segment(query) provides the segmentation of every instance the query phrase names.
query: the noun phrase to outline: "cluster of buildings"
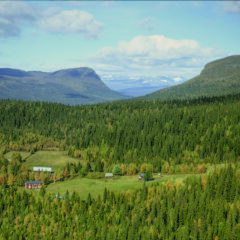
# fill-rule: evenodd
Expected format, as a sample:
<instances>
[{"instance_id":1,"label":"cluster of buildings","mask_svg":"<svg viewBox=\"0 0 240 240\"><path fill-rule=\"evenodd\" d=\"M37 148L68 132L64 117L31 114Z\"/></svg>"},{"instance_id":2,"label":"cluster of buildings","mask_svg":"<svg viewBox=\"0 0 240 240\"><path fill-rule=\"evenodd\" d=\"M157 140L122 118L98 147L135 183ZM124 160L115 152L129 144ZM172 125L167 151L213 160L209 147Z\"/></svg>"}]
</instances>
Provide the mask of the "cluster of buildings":
<instances>
[{"instance_id":1,"label":"cluster of buildings","mask_svg":"<svg viewBox=\"0 0 240 240\"><path fill-rule=\"evenodd\" d=\"M25 184L25 189L40 189L43 185L44 184L43 181L26 181ZM49 174L50 178L50 180L53 180L53 174L52 168L48 167L33 167L33 172L37 173L40 172L47 172ZM105 173L105 178L111 178L113 177L113 173ZM139 181L144 181L144 173L141 173L138 178ZM162 175L160 174L158 174L158 177L162 177Z\"/></svg>"},{"instance_id":2,"label":"cluster of buildings","mask_svg":"<svg viewBox=\"0 0 240 240\"><path fill-rule=\"evenodd\" d=\"M26 181L25 184L25 189L40 189L43 185L43 181ZM47 172L49 174L50 178L51 181L53 178L52 172L52 168L48 167L33 167L33 172L37 173L40 172Z\"/></svg>"},{"instance_id":3,"label":"cluster of buildings","mask_svg":"<svg viewBox=\"0 0 240 240\"><path fill-rule=\"evenodd\" d=\"M144 178L145 174L143 173L141 173L138 178L138 181L144 181L145 179ZM113 177L113 173L105 173L105 178L112 178ZM159 173L158 176L159 178L162 177L161 173Z\"/></svg>"}]
</instances>

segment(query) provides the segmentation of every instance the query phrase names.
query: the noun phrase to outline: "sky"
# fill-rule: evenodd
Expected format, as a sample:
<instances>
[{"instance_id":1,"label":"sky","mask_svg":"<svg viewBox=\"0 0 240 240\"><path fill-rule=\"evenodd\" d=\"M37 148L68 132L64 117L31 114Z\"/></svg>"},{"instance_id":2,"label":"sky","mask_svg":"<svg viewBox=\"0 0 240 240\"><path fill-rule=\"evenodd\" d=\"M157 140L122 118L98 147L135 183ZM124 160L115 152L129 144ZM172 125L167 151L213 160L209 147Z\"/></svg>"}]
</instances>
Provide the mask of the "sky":
<instances>
[{"instance_id":1,"label":"sky","mask_svg":"<svg viewBox=\"0 0 240 240\"><path fill-rule=\"evenodd\" d=\"M169 78L176 83L189 79L200 73L206 63L227 56L240 54L240 1L186 1L114 1L108 2L98 1L0 1L0 68L15 68L25 70L53 71L66 68L85 67L92 67L107 84L116 88L131 86L131 82L135 84L137 79L141 79L150 85L157 86L160 80L165 83Z\"/></svg>"}]
</instances>

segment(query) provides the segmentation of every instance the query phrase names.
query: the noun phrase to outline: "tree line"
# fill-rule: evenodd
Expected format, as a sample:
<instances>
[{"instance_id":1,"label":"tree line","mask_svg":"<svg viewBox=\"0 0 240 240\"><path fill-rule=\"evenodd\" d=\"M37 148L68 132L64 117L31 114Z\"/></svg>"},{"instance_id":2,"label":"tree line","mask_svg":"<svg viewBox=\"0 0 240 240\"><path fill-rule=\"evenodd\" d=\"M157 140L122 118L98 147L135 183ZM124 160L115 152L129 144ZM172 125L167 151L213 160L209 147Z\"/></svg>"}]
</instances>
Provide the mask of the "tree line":
<instances>
[{"instance_id":1,"label":"tree line","mask_svg":"<svg viewBox=\"0 0 240 240\"><path fill-rule=\"evenodd\" d=\"M225 162L238 162L240 154L240 114L239 109L240 95L230 95L230 96L210 98L202 98L186 101L178 100L167 102L154 101L150 102L140 101L129 101L83 106L68 106L56 103L34 102L0 100L0 144L2 153L11 150L27 150L33 152L47 148L67 149L69 156L85 159L95 166L102 163L106 169L112 168L116 164L124 164L127 169L134 164L139 169L143 163L151 163L156 171L169 172L200 172L209 164Z\"/></svg>"}]
</instances>

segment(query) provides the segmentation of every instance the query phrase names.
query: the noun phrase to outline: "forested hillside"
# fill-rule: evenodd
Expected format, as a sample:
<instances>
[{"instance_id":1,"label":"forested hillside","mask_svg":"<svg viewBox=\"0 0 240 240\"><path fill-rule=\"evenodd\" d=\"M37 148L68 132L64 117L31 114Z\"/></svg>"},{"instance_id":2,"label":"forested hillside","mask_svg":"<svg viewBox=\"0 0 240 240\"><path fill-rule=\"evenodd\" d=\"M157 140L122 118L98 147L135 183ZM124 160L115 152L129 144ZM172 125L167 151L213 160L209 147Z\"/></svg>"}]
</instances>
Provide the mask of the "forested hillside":
<instances>
[{"instance_id":1,"label":"forested hillside","mask_svg":"<svg viewBox=\"0 0 240 240\"><path fill-rule=\"evenodd\" d=\"M0 239L134 239L154 240L159 239L209 239L220 240L240 239L240 200L240 174L239 170L240 150L240 94L211 98L202 98L189 101L154 102L136 101L128 101L86 106L69 106L58 104L39 102L28 102L4 100L0 101L0 147ZM147 169L153 172L160 171L164 174L185 173L199 173L194 176L186 177L184 181L143 183L135 191L111 192L106 189L103 194L93 199L90 193L85 201L77 192L67 193L63 196L49 194L44 186L39 190L25 190L21 188L26 180L42 179L45 185L49 184L49 175L43 172L34 174L26 167L26 163L19 154L13 155L11 159L6 159L3 154L11 150L28 150L31 154L42 149L64 149L68 151L68 155L85 161L85 165L68 163L66 167L55 173L54 181L69 181L76 176L84 178L88 172L90 177L99 177L102 171L111 171L116 164L121 166L122 174L134 175Z\"/></svg>"},{"instance_id":2,"label":"forested hillside","mask_svg":"<svg viewBox=\"0 0 240 240\"><path fill-rule=\"evenodd\" d=\"M239 54L234 56L231 56L211 62L206 65L201 73L197 76L181 84L160 90L148 95L141 98L143 99L154 100L159 99L163 100L176 99L190 99L205 96L218 96L232 94L240 93L240 58Z\"/></svg>"},{"instance_id":3,"label":"forested hillside","mask_svg":"<svg viewBox=\"0 0 240 240\"><path fill-rule=\"evenodd\" d=\"M184 164L189 172L194 166L205 163L238 162L240 155L240 95L214 98L203 98L190 101L158 102L147 102L141 101L104 104L89 106L69 106L40 102L0 101L0 143L3 152L9 150L28 150L33 152L44 148L55 147L68 150L69 156L80 157L82 152L86 153L88 160L92 163L102 162L106 169L117 163L126 164L129 168L130 164L135 164L136 167L144 163L151 163L156 171L170 171L175 171L178 165Z\"/></svg>"},{"instance_id":4,"label":"forested hillside","mask_svg":"<svg viewBox=\"0 0 240 240\"><path fill-rule=\"evenodd\" d=\"M71 196L67 193L65 199L51 198L42 188L38 197L34 194L12 188L8 189L0 188L0 239L105 239L114 240L127 239L131 240L142 239L146 240L167 239L209 239L220 240L239 239L240 235L240 200L240 173L236 168L229 165L228 167L215 171L210 175L203 175L198 178L189 178L182 184L168 184L164 185L156 184L149 187L145 186L133 193L123 193L115 194L105 190L103 197L92 199L90 194L86 201L81 200L80 196L74 192Z\"/></svg>"}]
</instances>

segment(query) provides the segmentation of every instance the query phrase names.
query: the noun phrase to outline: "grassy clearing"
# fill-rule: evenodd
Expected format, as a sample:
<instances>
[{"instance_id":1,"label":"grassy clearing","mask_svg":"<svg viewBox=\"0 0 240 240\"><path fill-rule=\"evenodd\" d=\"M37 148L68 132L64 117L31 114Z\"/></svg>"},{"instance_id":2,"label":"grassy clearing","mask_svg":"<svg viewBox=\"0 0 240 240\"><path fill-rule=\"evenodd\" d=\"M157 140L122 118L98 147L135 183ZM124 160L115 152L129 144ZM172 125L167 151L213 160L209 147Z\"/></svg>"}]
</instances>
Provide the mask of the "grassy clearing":
<instances>
[{"instance_id":1,"label":"grassy clearing","mask_svg":"<svg viewBox=\"0 0 240 240\"><path fill-rule=\"evenodd\" d=\"M11 151L5 154L5 156L6 158L11 159L13 154L18 153L21 155L23 160L27 159L31 154L29 153L31 152L21 151Z\"/></svg>"},{"instance_id":2,"label":"grassy clearing","mask_svg":"<svg viewBox=\"0 0 240 240\"><path fill-rule=\"evenodd\" d=\"M133 176L129 176L115 177L111 179L96 179L80 178L80 177L62 182L52 183L47 187L47 191L56 194L58 193L63 194L68 190L70 193L74 191L79 193L82 199L86 199L86 198L90 192L92 196L96 196L103 193L105 188L115 192L126 191L132 191L138 188L142 188L143 182L138 181L138 175ZM155 181L146 182L148 184L153 184L157 182L161 182L164 184L168 182L182 182L188 175L178 174L180 175L166 175L162 178L158 178L156 174L154 177Z\"/></svg>"},{"instance_id":3,"label":"grassy clearing","mask_svg":"<svg viewBox=\"0 0 240 240\"><path fill-rule=\"evenodd\" d=\"M138 188L142 188L143 182L138 182L138 174L133 176L127 176L115 177L111 179L93 179L77 177L63 182L59 182L53 183L47 186L47 191L54 194L60 193L62 196L67 190L71 193L74 191L79 193L83 199L87 199L86 198L90 192L92 196L96 196L103 193L105 188L115 192L128 191L132 191ZM57 170L57 168L65 166L67 162L78 162L79 159L72 158L68 156L66 151L39 151L32 155L28 152L19 152L26 161L27 166L30 170L35 166L50 167L54 170ZM156 173L154 176L155 180L153 181L147 182L147 184L154 184L157 182L164 184L168 182L175 183L181 183L185 178L195 174L185 174L163 175L165 176L159 179ZM4 156L10 158L15 151L11 151ZM80 160L82 164L84 160Z\"/></svg>"},{"instance_id":4,"label":"grassy clearing","mask_svg":"<svg viewBox=\"0 0 240 240\"><path fill-rule=\"evenodd\" d=\"M57 170L57 168L65 166L67 162L78 162L79 160L68 156L66 151L39 151L35 153L28 158L27 159L26 163L28 167L28 168L32 169L35 166L48 167L52 167L53 170Z\"/></svg>"}]
</instances>

